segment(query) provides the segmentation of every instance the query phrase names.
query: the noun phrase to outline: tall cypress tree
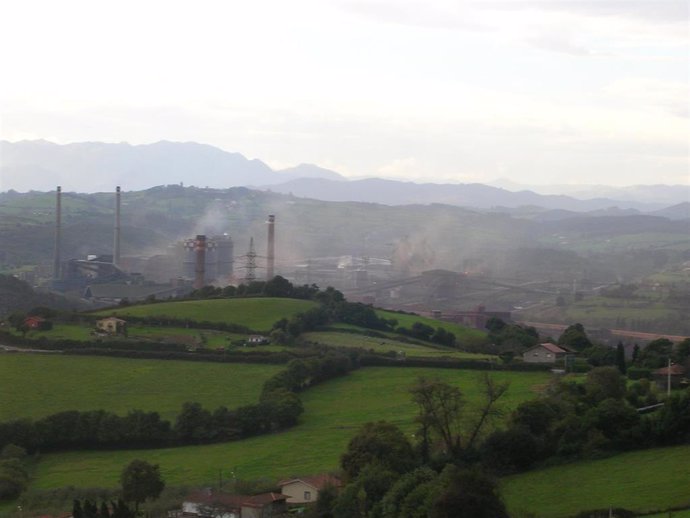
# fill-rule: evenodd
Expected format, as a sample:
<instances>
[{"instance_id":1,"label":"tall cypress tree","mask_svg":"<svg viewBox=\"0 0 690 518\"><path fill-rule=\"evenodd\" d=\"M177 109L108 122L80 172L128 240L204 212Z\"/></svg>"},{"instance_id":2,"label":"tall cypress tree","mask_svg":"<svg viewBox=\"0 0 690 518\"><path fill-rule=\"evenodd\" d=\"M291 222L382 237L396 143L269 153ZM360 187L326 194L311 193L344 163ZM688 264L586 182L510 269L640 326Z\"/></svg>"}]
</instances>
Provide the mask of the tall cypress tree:
<instances>
[{"instance_id":1,"label":"tall cypress tree","mask_svg":"<svg viewBox=\"0 0 690 518\"><path fill-rule=\"evenodd\" d=\"M625 352L623 344L620 342L618 342L616 350L616 364L621 374L625 375L627 371L625 356Z\"/></svg>"}]
</instances>

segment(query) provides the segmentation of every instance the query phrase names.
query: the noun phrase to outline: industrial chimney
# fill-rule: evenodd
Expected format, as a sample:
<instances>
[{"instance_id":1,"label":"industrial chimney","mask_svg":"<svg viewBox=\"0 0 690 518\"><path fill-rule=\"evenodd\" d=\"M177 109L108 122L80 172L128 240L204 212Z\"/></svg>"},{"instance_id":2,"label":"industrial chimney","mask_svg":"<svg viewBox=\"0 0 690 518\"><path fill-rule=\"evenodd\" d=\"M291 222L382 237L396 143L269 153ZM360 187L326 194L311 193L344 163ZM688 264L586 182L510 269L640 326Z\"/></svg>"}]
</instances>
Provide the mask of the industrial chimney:
<instances>
[{"instance_id":1,"label":"industrial chimney","mask_svg":"<svg viewBox=\"0 0 690 518\"><path fill-rule=\"evenodd\" d=\"M268 234L267 257L267 280L273 279L274 275L275 249L274 250L275 242L274 244L275 232L275 215L268 215Z\"/></svg>"},{"instance_id":2,"label":"industrial chimney","mask_svg":"<svg viewBox=\"0 0 690 518\"><path fill-rule=\"evenodd\" d=\"M121 187L117 185L115 195L116 195L115 204L114 238L113 255L113 264L118 267L120 263L120 227L121 205Z\"/></svg>"},{"instance_id":3,"label":"industrial chimney","mask_svg":"<svg viewBox=\"0 0 690 518\"><path fill-rule=\"evenodd\" d=\"M61 193L61 186L57 186L56 200L55 239L53 274L53 278L56 280L60 279L61 275Z\"/></svg>"},{"instance_id":4,"label":"industrial chimney","mask_svg":"<svg viewBox=\"0 0 690 518\"><path fill-rule=\"evenodd\" d=\"M206 245L206 235L197 235L195 242L195 272L194 289L201 289L205 284L205 277Z\"/></svg>"}]
</instances>

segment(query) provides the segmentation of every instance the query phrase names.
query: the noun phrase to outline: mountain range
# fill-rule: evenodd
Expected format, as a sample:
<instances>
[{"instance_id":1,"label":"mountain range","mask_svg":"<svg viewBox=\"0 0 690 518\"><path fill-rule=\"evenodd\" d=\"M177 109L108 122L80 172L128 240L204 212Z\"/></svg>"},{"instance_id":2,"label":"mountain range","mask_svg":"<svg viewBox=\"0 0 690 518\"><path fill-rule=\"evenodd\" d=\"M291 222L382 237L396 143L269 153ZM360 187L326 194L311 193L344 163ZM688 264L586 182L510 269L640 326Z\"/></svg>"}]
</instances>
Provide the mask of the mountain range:
<instances>
[{"instance_id":1,"label":"mountain range","mask_svg":"<svg viewBox=\"0 0 690 518\"><path fill-rule=\"evenodd\" d=\"M574 186L561 186L564 191L570 189L572 195L540 193L511 184L517 190L482 184L452 184L416 183L376 178L349 180L338 173L312 164L303 164L288 169L274 170L261 160L247 158L239 153L231 153L209 145L190 142L181 143L165 141L144 145L117 143L86 142L61 145L42 140L15 142L0 141L0 190L47 190L59 184L65 191L88 192L111 191L115 185L122 185L125 190L139 190L158 185L191 184L200 187L223 188L238 186L258 187L271 191L327 201L375 202L389 205L428 204L438 203L488 210L511 209L529 207L577 212L604 211L613 208L649 213L661 210L667 211L666 217L681 219L688 217L690 190L687 186L635 186L624 188L584 185L580 191L574 191ZM593 196L582 198L586 193Z\"/></svg>"}]
</instances>

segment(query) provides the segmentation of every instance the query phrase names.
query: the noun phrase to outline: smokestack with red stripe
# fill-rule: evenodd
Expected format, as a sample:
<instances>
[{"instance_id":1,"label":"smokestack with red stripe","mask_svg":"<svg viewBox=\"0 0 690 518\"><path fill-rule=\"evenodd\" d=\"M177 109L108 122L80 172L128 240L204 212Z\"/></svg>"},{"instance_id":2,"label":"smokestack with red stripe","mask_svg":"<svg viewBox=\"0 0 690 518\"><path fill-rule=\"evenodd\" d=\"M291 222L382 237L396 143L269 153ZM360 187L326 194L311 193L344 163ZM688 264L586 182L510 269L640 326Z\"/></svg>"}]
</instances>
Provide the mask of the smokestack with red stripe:
<instances>
[{"instance_id":1,"label":"smokestack with red stripe","mask_svg":"<svg viewBox=\"0 0 690 518\"><path fill-rule=\"evenodd\" d=\"M267 257L267 280L271 280L274 276L275 250L274 246L275 230L275 215L268 215L268 234Z\"/></svg>"},{"instance_id":2,"label":"smokestack with red stripe","mask_svg":"<svg viewBox=\"0 0 690 518\"><path fill-rule=\"evenodd\" d=\"M195 242L195 272L194 289L201 289L205 284L205 273L206 251L207 248L206 235L197 235Z\"/></svg>"}]
</instances>

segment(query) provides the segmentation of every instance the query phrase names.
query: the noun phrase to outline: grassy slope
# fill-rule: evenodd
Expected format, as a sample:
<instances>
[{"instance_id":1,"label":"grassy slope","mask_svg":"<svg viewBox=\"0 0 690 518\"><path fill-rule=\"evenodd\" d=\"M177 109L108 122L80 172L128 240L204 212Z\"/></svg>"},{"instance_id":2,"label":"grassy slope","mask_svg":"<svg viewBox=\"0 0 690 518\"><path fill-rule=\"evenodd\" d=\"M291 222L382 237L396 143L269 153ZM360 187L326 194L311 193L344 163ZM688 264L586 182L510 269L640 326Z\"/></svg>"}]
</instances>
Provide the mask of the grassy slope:
<instances>
[{"instance_id":1,"label":"grassy slope","mask_svg":"<svg viewBox=\"0 0 690 518\"><path fill-rule=\"evenodd\" d=\"M229 323L239 324L255 330L268 331L275 322L282 318L288 318L293 315L307 310L317 306L314 302L310 301L280 298L245 298L241 299L223 299L170 302L115 308L96 313L103 316L117 315L125 318L129 315L142 317L151 316L164 316L202 321Z\"/></svg>"},{"instance_id":2,"label":"grassy slope","mask_svg":"<svg viewBox=\"0 0 690 518\"><path fill-rule=\"evenodd\" d=\"M480 330L459 325L454 323L416 315L405 314L382 310L377 310L377 314L381 317L388 319L396 319L399 326L410 328L416 321L430 326L435 329L439 327L451 332L455 335L460 345L465 341L480 341L486 338L486 333Z\"/></svg>"},{"instance_id":3,"label":"grassy slope","mask_svg":"<svg viewBox=\"0 0 690 518\"><path fill-rule=\"evenodd\" d=\"M204 336L208 347L219 347L227 345L234 340L246 339L246 335L211 330L174 327L161 327L133 325L129 325L127 339L134 341L141 340L169 341L174 342L176 337L193 337L199 340ZM57 323L50 331L40 331L34 330L27 333L26 338L37 339L43 336L52 340L66 339L89 342L98 340L107 342L110 337L97 338L91 335L93 327L88 325ZM122 335L111 338L120 341L125 339ZM13 331L15 335L20 335L18 331Z\"/></svg>"},{"instance_id":4,"label":"grassy slope","mask_svg":"<svg viewBox=\"0 0 690 518\"><path fill-rule=\"evenodd\" d=\"M526 511L536 513L541 518L553 518L569 516L581 510L614 507L622 507L637 511L664 509L671 506L690 505L690 445L669 448L626 453L602 460L586 461L531 472L506 478L502 484L502 492L511 513L516 514Z\"/></svg>"},{"instance_id":5,"label":"grassy slope","mask_svg":"<svg viewBox=\"0 0 690 518\"><path fill-rule=\"evenodd\" d=\"M404 351L408 357L447 357L467 359L490 359L495 357L491 355L467 353L440 346L434 347L407 343L387 338L370 337L365 335L350 333L326 332L312 332L301 335L304 339L330 346L339 347L360 347L368 350L371 349L382 354L389 351Z\"/></svg>"},{"instance_id":6,"label":"grassy slope","mask_svg":"<svg viewBox=\"0 0 690 518\"><path fill-rule=\"evenodd\" d=\"M184 401L197 401L211 409L224 405L230 408L256 402L264 381L283 367L279 366L243 364L229 364L71 356L2 354L0 358L0 385L11 390L11 397L5 397L5 388L0 391L3 395L0 405L0 421L23 417L38 417L65 410L86 410L105 409L121 415L132 409L157 410L164 418L173 419Z\"/></svg>"},{"instance_id":7,"label":"grassy slope","mask_svg":"<svg viewBox=\"0 0 690 518\"><path fill-rule=\"evenodd\" d=\"M458 385L463 389L470 404L476 403L479 397L476 387L477 371L405 368L365 368L302 393L305 412L298 426L286 432L264 436L233 443L170 449L108 452L78 452L44 455L38 464L35 473L35 486L42 488L60 487L65 485L88 486L116 486L119 472L126 463L137 457L160 464L165 478L171 484L202 484L217 480L221 468L227 477L231 470L240 478L278 478L298 474L308 474L336 468L341 454L352 436L363 423L373 420L385 419L402 426L410 434L414 428L412 419L416 412L408 393L409 387L421 375L440 378ZM511 387L504 406L512 409L520 402L534 397L536 392L550 377L545 373L522 373L496 372L497 380L511 380Z\"/></svg>"}]
</instances>

